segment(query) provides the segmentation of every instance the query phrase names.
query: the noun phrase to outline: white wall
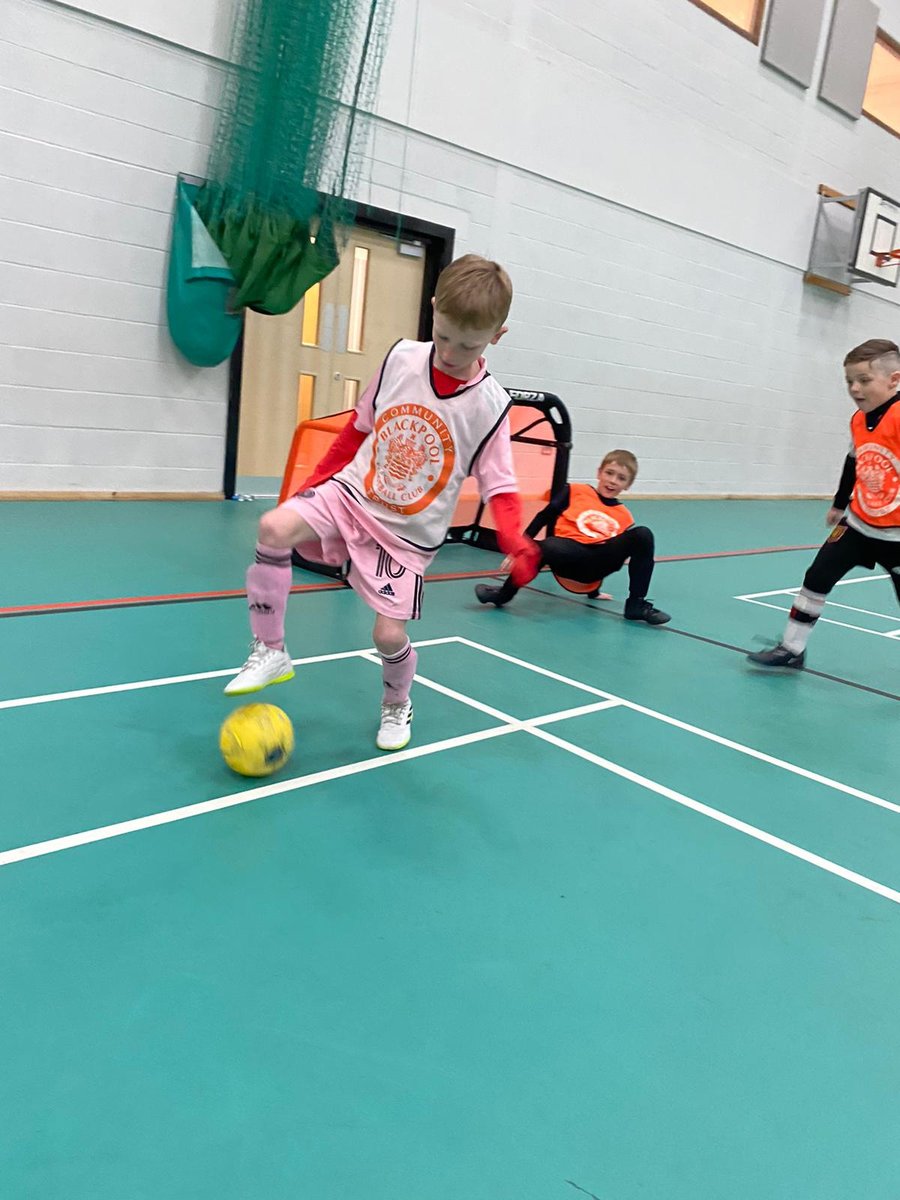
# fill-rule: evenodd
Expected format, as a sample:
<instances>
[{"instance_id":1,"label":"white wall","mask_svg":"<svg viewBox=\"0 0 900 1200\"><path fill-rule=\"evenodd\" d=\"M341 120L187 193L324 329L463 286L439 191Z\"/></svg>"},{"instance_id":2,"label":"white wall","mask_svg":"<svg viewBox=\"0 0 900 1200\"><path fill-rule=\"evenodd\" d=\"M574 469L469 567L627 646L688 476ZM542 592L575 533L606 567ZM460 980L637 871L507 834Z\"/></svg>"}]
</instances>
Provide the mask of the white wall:
<instances>
[{"instance_id":1,"label":"white wall","mask_svg":"<svg viewBox=\"0 0 900 1200\"><path fill-rule=\"evenodd\" d=\"M507 383L557 390L572 413L576 434L573 474L591 475L600 455L613 444L633 447L641 461L640 492L824 494L834 488L847 441L848 402L843 391L841 360L849 347L871 336L900 336L896 293L875 286L846 298L803 285L820 182L853 192L868 184L900 196L898 140L866 119L854 122L759 62L759 49L686 0L568 0L550 10L530 0L399 0L379 109L386 121L374 144L372 201L458 225L460 250L478 250L505 261L517 286L513 330L493 356L494 371ZM459 64L480 83L470 96L448 102L452 78L436 78L435 61ZM883 4L881 26L900 39L900 0Z\"/></svg>"},{"instance_id":2,"label":"white wall","mask_svg":"<svg viewBox=\"0 0 900 1200\"><path fill-rule=\"evenodd\" d=\"M478 250L508 264L517 290L512 329L491 364L503 382L555 389L572 411L576 434L575 474L587 476L611 444L630 446L641 458L640 492L802 493L831 491L843 456L848 410L839 366L846 348L867 337L900 334L894 292L840 297L802 285L820 181L853 192L867 184L900 195L898 140L865 119L854 122L759 63L757 48L686 0L568 0L553 6L534 0L395 0L395 16L362 200L455 227L458 251ZM220 75L215 61L43 0L5 0L8 17L0 28L0 326L5 347L0 348L0 489L215 490L222 482L225 370L201 371L181 362L160 322L174 173L204 169ZM231 0L205 0L189 10L133 0L86 0L85 6L210 54L224 53ZM900 39L900 0L883 0L881 25Z\"/></svg>"},{"instance_id":3,"label":"white wall","mask_svg":"<svg viewBox=\"0 0 900 1200\"><path fill-rule=\"evenodd\" d=\"M220 84L218 67L193 55L91 17L37 0L5 0L0 28L0 490L59 490L213 492L222 489L227 367L205 370L191 367L176 353L164 324L164 291L175 174L204 172Z\"/></svg>"},{"instance_id":4,"label":"white wall","mask_svg":"<svg viewBox=\"0 0 900 1200\"><path fill-rule=\"evenodd\" d=\"M234 0L190 0L189 4L181 0L69 0L69 7L98 15L127 27L142 31L184 47L212 56L226 58L229 51Z\"/></svg>"},{"instance_id":5,"label":"white wall","mask_svg":"<svg viewBox=\"0 0 900 1200\"><path fill-rule=\"evenodd\" d=\"M575 430L574 476L591 477L601 454L615 445L633 449L641 460L640 493L809 494L834 490L847 443L848 402L844 394L840 362L846 349L868 337L900 334L897 306L861 294L845 298L803 285L799 270L707 238L422 137L380 130L376 138L372 202L457 226L462 231L458 250L472 249L499 257L509 268L516 288L510 333L491 355L492 370L507 385L555 390L568 406ZM396 165L405 150L406 168Z\"/></svg>"},{"instance_id":6,"label":"white wall","mask_svg":"<svg viewBox=\"0 0 900 1200\"><path fill-rule=\"evenodd\" d=\"M569 0L551 7L534 0L396 0L393 35L378 111L385 119L569 186L794 265L805 266L809 239L810 193L822 182L855 191L866 183L900 184L900 162L894 139L867 120L853 121L759 62L759 48L686 0ZM900 1L884 4L882 23L900 39ZM452 91L452 64L462 63L477 87ZM447 74L432 69L435 62L448 64ZM824 55L825 26L818 56Z\"/></svg>"}]
</instances>

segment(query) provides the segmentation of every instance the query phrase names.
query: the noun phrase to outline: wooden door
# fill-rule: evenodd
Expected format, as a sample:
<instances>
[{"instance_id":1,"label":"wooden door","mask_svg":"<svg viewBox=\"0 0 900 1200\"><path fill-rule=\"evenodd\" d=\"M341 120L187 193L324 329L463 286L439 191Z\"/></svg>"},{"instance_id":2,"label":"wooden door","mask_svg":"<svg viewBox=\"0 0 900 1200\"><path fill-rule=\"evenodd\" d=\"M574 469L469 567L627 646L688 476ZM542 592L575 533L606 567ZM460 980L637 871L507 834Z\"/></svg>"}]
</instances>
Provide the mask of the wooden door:
<instances>
[{"instance_id":1,"label":"wooden door","mask_svg":"<svg viewBox=\"0 0 900 1200\"><path fill-rule=\"evenodd\" d=\"M281 477L296 423L312 416L323 416L349 408L377 370L387 350L399 338L417 338L425 264L425 247L354 227L344 249L339 266L327 278L310 290L296 308L284 316L247 315L242 383L237 474L255 477Z\"/></svg>"}]
</instances>

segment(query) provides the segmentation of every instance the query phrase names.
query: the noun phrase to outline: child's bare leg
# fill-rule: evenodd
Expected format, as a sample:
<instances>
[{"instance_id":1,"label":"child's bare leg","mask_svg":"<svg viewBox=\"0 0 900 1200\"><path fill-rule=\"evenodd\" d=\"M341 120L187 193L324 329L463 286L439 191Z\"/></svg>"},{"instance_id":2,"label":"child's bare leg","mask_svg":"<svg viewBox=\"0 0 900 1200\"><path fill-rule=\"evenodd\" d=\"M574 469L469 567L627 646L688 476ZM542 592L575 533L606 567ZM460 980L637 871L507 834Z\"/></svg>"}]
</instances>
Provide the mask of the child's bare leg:
<instances>
[{"instance_id":1,"label":"child's bare leg","mask_svg":"<svg viewBox=\"0 0 900 1200\"><path fill-rule=\"evenodd\" d=\"M316 540L317 536L305 520L292 508L286 505L280 505L261 516L259 527L259 541L268 546L283 549L292 547L306 541Z\"/></svg>"}]
</instances>

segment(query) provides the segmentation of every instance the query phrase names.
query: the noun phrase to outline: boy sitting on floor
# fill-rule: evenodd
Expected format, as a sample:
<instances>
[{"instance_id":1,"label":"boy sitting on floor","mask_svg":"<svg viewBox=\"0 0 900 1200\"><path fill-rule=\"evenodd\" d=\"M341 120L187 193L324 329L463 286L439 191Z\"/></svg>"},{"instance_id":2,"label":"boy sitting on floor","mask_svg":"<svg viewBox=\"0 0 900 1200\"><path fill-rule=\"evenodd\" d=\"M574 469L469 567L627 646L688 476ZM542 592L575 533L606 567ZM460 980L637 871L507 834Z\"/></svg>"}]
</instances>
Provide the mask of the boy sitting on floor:
<instances>
[{"instance_id":1,"label":"boy sitting on floor","mask_svg":"<svg viewBox=\"0 0 900 1200\"><path fill-rule=\"evenodd\" d=\"M638 470L637 458L630 451L617 449L606 454L599 467L596 487L578 483L565 485L535 517L526 531L527 537L534 537L545 528L550 534L540 543L541 558L534 566L532 579L545 563L559 579L594 585L586 594L595 598L605 577L621 568L628 559L629 593L624 609L625 619L659 626L669 621L671 616L655 607L646 597L654 566L654 538L650 528L635 525L633 515L617 497L632 485ZM501 586L477 585L474 592L481 603L502 606L512 599L523 584L508 577Z\"/></svg>"}]
</instances>

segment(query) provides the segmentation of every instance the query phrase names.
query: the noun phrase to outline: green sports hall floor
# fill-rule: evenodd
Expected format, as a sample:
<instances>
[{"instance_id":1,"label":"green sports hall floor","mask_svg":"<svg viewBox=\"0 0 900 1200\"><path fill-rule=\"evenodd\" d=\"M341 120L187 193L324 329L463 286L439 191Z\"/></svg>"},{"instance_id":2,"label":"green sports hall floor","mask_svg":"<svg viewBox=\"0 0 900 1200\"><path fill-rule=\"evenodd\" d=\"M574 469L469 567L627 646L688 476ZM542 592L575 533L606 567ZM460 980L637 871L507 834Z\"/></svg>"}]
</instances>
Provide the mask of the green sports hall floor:
<instances>
[{"instance_id":1,"label":"green sports hall floor","mask_svg":"<svg viewBox=\"0 0 900 1200\"><path fill-rule=\"evenodd\" d=\"M3 760L0 854L0 1192L5 1200L730 1200L887 1200L900 1194L900 801L896 766L900 622L889 581L864 571L838 590L812 640L807 672L771 676L751 670L742 651L776 638L811 551L736 552L818 544L825 503L640 502L632 507L658 534L653 598L674 617L658 630L621 621L622 576L610 579L611 603L575 601L544 576L505 611L476 604L470 577L427 586L412 746L388 757L373 748L379 689L367 613L351 592L314 587L291 598L287 645L302 664L294 681L265 695L292 715L299 745L289 768L263 785L230 775L217 756L216 728L233 705L221 693L224 677L244 659L247 637L243 599L202 595L239 590L262 504L7 503L0 506L0 743ZM497 557L459 546L440 554L433 571L447 575L493 570Z\"/></svg>"}]
</instances>

